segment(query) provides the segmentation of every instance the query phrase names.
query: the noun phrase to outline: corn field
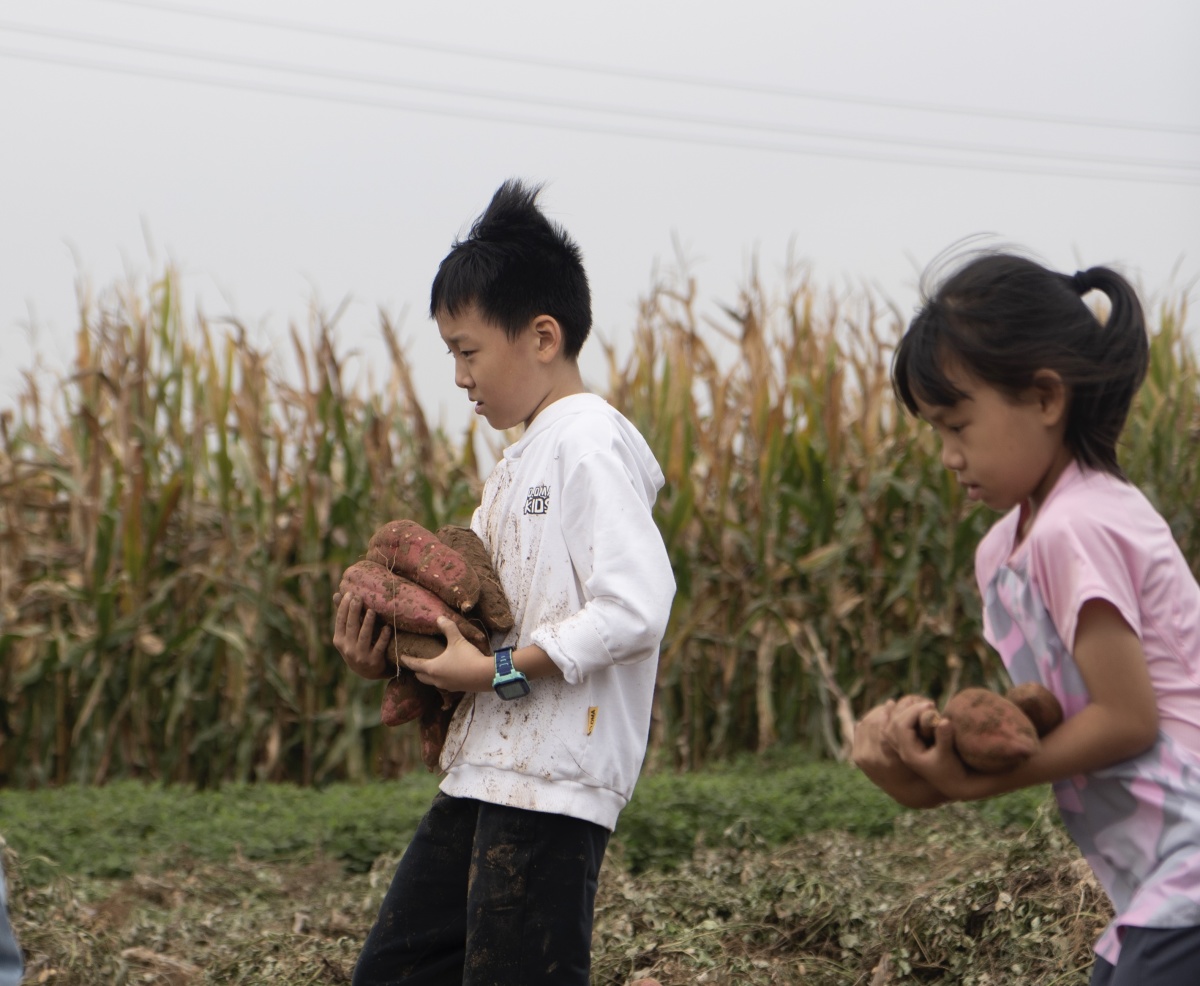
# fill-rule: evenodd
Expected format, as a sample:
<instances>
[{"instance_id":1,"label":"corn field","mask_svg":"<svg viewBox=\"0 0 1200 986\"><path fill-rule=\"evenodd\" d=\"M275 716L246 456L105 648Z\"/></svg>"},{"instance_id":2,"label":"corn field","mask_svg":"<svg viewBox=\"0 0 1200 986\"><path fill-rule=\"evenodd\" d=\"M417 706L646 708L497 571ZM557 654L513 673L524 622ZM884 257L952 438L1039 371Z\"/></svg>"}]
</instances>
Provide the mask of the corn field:
<instances>
[{"instance_id":1,"label":"corn field","mask_svg":"<svg viewBox=\"0 0 1200 986\"><path fill-rule=\"evenodd\" d=\"M34 374L0 427L0 785L90 783L132 777L209 786L236 779L318 783L392 776L422 767L415 729L379 726L380 685L350 675L331 643L332 592L377 525L408 516L429 527L468 521L484 480L473 426L457 437L429 424L394 325L380 316L391 359L387 383L369 393L348 384L335 319L316 313L306 330L290 330L297 373L285 377L239 326L185 315L171 271L145 291L115 291L81 312L73 372L46 394ZM888 369L902 314L869 296L825 296L797 270L773 291L754 278L718 318L702 317L695 283L662 283L643 301L628 352L607 348L607 398L642 428L667 475L656 509L679 588L661 660L650 756L660 766L692 767L742 751L796 743L821 756L844 757L853 719L882 698L912 690L937 696L969 683L1000 686L1004 670L982 642L971 557L992 515L965 502L926 428L901 412L890 391ZM1182 301L1153 313L1152 367L1126 432L1122 462L1168 519L1194 567L1200 567L1200 379Z\"/></svg>"}]
</instances>

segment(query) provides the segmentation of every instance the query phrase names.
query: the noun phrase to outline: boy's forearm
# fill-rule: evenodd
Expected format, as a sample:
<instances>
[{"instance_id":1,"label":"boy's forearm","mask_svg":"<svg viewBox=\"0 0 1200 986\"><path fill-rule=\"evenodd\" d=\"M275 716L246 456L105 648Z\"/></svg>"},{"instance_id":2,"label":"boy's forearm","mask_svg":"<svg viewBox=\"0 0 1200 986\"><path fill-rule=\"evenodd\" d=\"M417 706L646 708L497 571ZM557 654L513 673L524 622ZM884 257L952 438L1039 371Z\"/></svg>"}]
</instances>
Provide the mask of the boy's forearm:
<instances>
[{"instance_id":1,"label":"boy's forearm","mask_svg":"<svg viewBox=\"0 0 1200 986\"><path fill-rule=\"evenodd\" d=\"M528 645L513 650L512 658L514 668L522 673L530 680L548 677L562 677L562 671L541 646L533 645Z\"/></svg>"}]
</instances>

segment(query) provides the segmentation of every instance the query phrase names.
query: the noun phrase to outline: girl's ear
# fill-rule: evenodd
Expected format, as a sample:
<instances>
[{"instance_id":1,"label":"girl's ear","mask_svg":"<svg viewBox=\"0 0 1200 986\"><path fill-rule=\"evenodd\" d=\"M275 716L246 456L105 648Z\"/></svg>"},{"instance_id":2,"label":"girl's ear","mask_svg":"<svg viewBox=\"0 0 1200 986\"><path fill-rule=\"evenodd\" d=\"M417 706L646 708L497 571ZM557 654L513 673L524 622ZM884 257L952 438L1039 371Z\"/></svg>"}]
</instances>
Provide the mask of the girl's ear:
<instances>
[{"instance_id":1,"label":"girl's ear","mask_svg":"<svg viewBox=\"0 0 1200 986\"><path fill-rule=\"evenodd\" d=\"M1041 369L1034 374L1033 385L1033 394L1039 405L1045 423L1052 426L1065 419L1069 403L1069 395L1067 387L1061 377L1055 370Z\"/></svg>"},{"instance_id":2,"label":"girl's ear","mask_svg":"<svg viewBox=\"0 0 1200 986\"><path fill-rule=\"evenodd\" d=\"M537 358L540 362L547 363L551 362L560 351L563 341L563 334L561 326L556 319L548 315L539 315L534 319L533 324L535 347Z\"/></svg>"}]
</instances>

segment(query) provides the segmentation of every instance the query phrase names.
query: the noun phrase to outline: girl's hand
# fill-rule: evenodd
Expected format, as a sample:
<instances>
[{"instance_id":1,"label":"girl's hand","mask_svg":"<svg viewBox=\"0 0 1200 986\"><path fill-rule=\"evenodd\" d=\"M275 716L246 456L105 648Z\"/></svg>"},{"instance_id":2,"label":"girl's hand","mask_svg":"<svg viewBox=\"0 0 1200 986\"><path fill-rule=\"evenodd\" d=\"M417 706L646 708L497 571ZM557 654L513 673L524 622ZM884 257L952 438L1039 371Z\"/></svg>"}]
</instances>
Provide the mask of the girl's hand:
<instances>
[{"instance_id":1,"label":"girl's hand","mask_svg":"<svg viewBox=\"0 0 1200 986\"><path fill-rule=\"evenodd\" d=\"M890 723L887 735L901 761L945 797L954 800L969 800L975 797L971 779L976 776L965 765L959 757L954 746L954 725L948 720L942 719L936 728L933 745L929 745L918 731L918 722L923 713L935 707L931 701L921 699L898 708Z\"/></svg>"},{"instance_id":2,"label":"girl's hand","mask_svg":"<svg viewBox=\"0 0 1200 986\"><path fill-rule=\"evenodd\" d=\"M908 765L909 759L927 751L927 743L920 735L917 727L921 715L928 710L936 710L936 705L929 699L915 695L907 695L891 705L894 706L884 728L883 738L897 759Z\"/></svg>"},{"instance_id":3,"label":"girl's hand","mask_svg":"<svg viewBox=\"0 0 1200 986\"><path fill-rule=\"evenodd\" d=\"M448 692L490 692L495 671L494 659L484 654L464 638L454 622L444 617L438 617L438 628L447 640L446 649L437 657L426 659L405 655L400 656L401 663L414 672L418 680Z\"/></svg>"},{"instance_id":4,"label":"girl's hand","mask_svg":"<svg viewBox=\"0 0 1200 986\"><path fill-rule=\"evenodd\" d=\"M360 676L374 681L391 676L393 666L388 656L388 647L393 631L386 625L382 628L378 640L373 643L375 612L363 606L361 598L355 595L337 593L332 597L336 610L333 643L350 669Z\"/></svg>"},{"instance_id":5,"label":"girl's hand","mask_svg":"<svg viewBox=\"0 0 1200 986\"><path fill-rule=\"evenodd\" d=\"M928 808L943 803L946 799L937 789L903 762L887 734L897 710L906 708L916 702L924 708L926 703L912 696L906 696L899 701L891 700L872 709L856 724L852 744L852 760L873 783L899 803L909 808Z\"/></svg>"}]
</instances>

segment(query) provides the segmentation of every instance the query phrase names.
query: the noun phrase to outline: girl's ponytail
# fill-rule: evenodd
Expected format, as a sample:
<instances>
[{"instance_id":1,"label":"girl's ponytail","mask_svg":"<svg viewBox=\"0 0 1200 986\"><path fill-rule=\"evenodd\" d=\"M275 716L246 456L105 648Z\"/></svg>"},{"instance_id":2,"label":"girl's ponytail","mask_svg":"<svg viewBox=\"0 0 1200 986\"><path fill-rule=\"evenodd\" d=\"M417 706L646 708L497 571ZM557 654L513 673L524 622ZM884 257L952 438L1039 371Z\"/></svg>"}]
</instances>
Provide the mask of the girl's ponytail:
<instances>
[{"instance_id":1,"label":"girl's ponytail","mask_svg":"<svg viewBox=\"0 0 1200 986\"><path fill-rule=\"evenodd\" d=\"M1134 389L1140 385L1148 358L1147 339L1143 311L1135 291L1125 278L1110 268L1100 266L1077 272L1069 279L1076 293L1082 297L1092 290L1099 290L1108 297L1110 312L1102 330L1107 342L1106 353L1119 360L1132 359L1135 368L1141 367Z\"/></svg>"},{"instance_id":2,"label":"girl's ponytail","mask_svg":"<svg viewBox=\"0 0 1200 986\"><path fill-rule=\"evenodd\" d=\"M1148 340L1142 308L1135 291L1126 279L1112 269L1100 266L1077 272L1068 279L1076 293L1082 297L1093 289L1102 292L1109 301L1110 311L1102 325L1094 316L1094 331L1085 351L1090 358L1091 373L1078 373L1073 383L1071 407L1068 416L1068 436L1080 461L1123 476L1117 460L1116 447L1134 396L1144 380L1148 365Z\"/></svg>"}]
</instances>

